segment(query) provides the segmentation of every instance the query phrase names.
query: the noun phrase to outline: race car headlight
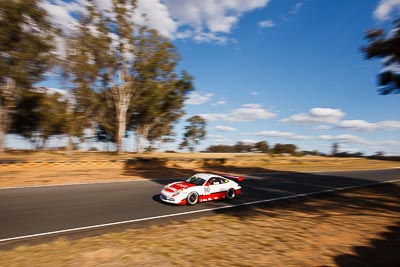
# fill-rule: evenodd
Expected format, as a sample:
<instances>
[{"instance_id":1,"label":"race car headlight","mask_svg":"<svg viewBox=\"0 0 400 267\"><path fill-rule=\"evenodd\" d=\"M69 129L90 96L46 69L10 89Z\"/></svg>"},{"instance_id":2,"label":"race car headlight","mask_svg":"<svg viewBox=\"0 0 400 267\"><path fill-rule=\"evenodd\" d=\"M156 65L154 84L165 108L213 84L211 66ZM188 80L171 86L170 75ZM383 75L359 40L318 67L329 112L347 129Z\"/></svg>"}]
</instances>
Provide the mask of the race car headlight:
<instances>
[{"instance_id":1,"label":"race car headlight","mask_svg":"<svg viewBox=\"0 0 400 267\"><path fill-rule=\"evenodd\" d=\"M178 195L184 191L181 189L177 190L176 189L175 194Z\"/></svg>"},{"instance_id":2,"label":"race car headlight","mask_svg":"<svg viewBox=\"0 0 400 267\"><path fill-rule=\"evenodd\" d=\"M177 196L184 191L181 189L178 190L176 190L173 195L173 196Z\"/></svg>"}]
</instances>

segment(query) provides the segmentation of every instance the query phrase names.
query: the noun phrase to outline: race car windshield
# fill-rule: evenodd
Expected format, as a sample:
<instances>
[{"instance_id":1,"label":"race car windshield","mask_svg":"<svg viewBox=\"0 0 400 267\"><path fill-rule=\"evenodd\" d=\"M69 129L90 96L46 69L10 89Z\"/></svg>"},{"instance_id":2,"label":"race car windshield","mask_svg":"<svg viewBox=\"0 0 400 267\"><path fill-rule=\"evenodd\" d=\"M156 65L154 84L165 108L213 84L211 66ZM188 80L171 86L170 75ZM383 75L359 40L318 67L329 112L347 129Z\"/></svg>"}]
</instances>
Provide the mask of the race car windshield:
<instances>
[{"instance_id":1,"label":"race car windshield","mask_svg":"<svg viewBox=\"0 0 400 267\"><path fill-rule=\"evenodd\" d=\"M197 185L203 185L205 181L205 180L199 177L193 176L189 178L185 181L188 183L191 183Z\"/></svg>"}]
</instances>

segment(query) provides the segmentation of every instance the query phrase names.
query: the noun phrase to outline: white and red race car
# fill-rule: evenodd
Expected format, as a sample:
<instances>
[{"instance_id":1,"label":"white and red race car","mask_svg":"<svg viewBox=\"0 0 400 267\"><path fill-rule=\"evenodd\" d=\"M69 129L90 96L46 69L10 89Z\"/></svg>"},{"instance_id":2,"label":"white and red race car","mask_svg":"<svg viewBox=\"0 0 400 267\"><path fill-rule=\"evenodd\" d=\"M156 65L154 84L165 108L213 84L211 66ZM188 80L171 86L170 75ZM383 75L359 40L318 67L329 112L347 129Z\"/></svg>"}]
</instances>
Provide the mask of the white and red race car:
<instances>
[{"instance_id":1,"label":"white and red race car","mask_svg":"<svg viewBox=\"0 0 400 267\"><path fill-rule=\"evenodd\" d=\"M186 205L184 204L194 205L198 202L202 202L220 199L232 199L241 193L241 187L237 182L242 182L244 177L224 174L225 175L220 175L205 173L198 173L184 181L171 183L165 186L162 190L160 195L160 199L165 202L175 204Z\"/></svg>"}]
</instances>

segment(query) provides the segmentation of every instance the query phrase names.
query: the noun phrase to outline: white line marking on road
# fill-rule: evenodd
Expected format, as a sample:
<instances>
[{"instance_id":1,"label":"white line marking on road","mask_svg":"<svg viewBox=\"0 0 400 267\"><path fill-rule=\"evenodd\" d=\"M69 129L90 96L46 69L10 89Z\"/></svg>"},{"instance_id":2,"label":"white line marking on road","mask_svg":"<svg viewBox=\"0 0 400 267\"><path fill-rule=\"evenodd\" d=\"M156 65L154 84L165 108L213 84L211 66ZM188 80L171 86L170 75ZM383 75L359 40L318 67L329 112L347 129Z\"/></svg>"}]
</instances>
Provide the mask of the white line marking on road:
<instances>
[{"instance_id":1,"label":"white line marking on road","mask_svg":"<svg viewBox=\"0 0 400 267\"><path fill-rule=\"evenodd\" d=\"M0 242L14 241L19 240L46 236L58 234L68 233L80 231L85 230L96 229L104 227L121 225L126 224L159 219L192 214L223 209L245 206L276 201L310 196L320 194L351 189L366 187L374 185L392 183L400 182L400 179L393 179L395 180L383 181L376 182L360 185L350 186L338 188L299 194L269 199L260 200L237 204L218 207L178 213L162 215L150 217L122 221L95 225L82 227L73 228L55 231L45 232L41 233L15 237L0 239Z\"/></svg>"}]
</instances>

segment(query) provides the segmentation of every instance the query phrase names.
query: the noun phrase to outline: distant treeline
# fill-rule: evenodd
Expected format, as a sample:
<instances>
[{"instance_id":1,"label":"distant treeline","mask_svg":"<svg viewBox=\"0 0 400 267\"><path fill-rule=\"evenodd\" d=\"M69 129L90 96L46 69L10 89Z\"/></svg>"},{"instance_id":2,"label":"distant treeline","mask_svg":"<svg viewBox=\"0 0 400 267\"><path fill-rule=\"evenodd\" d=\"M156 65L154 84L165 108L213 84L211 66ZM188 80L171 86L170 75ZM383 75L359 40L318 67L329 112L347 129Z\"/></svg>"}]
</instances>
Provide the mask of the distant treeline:
<instances>
[{"instance_id":1,"label":"distant treeline","mask_svg":"<svg viewBox=\"0 0 400 267\"><path fill-rule=\"evenodd\" d=\"M293 144L276 144L272 147L265 141L261 141L253 144L250 143L238 142L234 145L213 145L208 147L204 152L219 153L243 153L256 152L262 153L285 154L298 155L297 148L298 150L297 146Z\"/></svg>"},{"instance_id":2,"label":"distant treeline","mask_svg":"<svg viewBox=\"0 0 400 267\"><path fill-rule=\"evenodd\" d=\"M380 156L372 155L374 156L370 156L366 157L369 159L380 160L397 161L400 161L400 156Z\"/></svg>"},{"instance_id":3,"label":"distant treeline","mask_svg":"<svg viewBox=\"0 0 400 267\"><path fill-rule=\"evenodd\" d=\"M340 152L334 151L330 154L326 154L321 152L317 150L309 151L307 150L299 151L297 146L293 144L282 144L278 143L273 146L271 146L265 141L254 143L250 143L238 142L234 145L214 145L210 146L203 152L214 153L257 153L280 154L287 154L295 156L313 155L318 156L340 157L344 158L348 157L357 158L365 158L379 160L400 161L400 156L385 156L383 152L378 152L375 154L370 156L366 156L360 152L351 153L353 152Z\"/></svg>"}]
</instances>

